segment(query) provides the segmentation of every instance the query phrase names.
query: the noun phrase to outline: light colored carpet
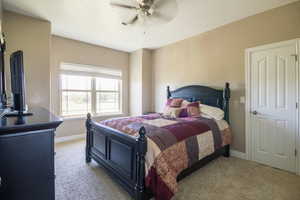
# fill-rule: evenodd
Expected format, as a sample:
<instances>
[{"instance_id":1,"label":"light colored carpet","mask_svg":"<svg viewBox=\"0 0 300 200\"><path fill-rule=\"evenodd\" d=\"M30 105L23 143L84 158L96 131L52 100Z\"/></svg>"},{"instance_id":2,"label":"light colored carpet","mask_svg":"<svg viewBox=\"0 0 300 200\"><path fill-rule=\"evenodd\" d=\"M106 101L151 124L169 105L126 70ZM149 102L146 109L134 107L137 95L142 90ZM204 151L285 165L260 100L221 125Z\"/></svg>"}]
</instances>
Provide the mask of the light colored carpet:
<instances>
[{"instance_id":1,"label":"light colored carpet","mask_svg":"<svg viewBox=\"0 0 300 200\"><path fill-rule=\"evenodd\" d=\"M266 200L300 200L300 176L299 176L252 162L231 157L228 159L222 157L214 161L182 180L179 184L179 191L172 200ZM116 183L106 174L105 170L100 167L93 161L90 165L85 164L84 153L85 142L83 140L66 143L56 144L56 200L124 200L131 199L129 195Z\"/></svg>"}]
</instances>

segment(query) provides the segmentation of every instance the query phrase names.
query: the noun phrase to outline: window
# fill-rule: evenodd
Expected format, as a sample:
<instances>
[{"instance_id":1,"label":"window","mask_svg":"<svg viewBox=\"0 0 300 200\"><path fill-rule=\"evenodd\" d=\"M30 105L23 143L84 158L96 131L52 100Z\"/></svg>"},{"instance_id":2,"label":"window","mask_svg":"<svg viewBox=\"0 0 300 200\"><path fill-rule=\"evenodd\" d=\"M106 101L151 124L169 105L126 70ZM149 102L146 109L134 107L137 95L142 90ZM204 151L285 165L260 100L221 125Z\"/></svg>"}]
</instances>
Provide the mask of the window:
<instances>
[{"instance_id":1,"label":"window","mask_svg":"<svg viewBox=\"0 0 300 200\"><path fill-rule=\"evenodd\" d=\"M91 71L91 67L87 70L83 71L82 65L68 64L63 64L61 68L61 115L65 117L83 116L90 112L95 115L121 114L122 111L121 107L121 86L122 82L120 78L120 73L110 72L107 70L100 70L101 68L95 70L95 66Z\"/></svg>"},{"instance_id":2,"label":"window","mask_svg":"<svg viewBox=\"0 0 300 200\"><path fill-rule=\"evenodd\" d=\"M82 115L92 111L92 77L88 77L72 75L66 75L62 74L61 77L62 88L61 103L62 116L69 116Z\"/></svg>"},{"instance_id":3,"label":"window","mask_svg":"<svg viewBox=\"0 0 300 200\"><path fill-rule=\"evenodd\" d=\"M120 111L120 88L119 90L120 85L119 81L112 79L100 78L96 78L96 103L97 101L96 109L97 113L116 113Z\"/></svg>"}]
</instances>

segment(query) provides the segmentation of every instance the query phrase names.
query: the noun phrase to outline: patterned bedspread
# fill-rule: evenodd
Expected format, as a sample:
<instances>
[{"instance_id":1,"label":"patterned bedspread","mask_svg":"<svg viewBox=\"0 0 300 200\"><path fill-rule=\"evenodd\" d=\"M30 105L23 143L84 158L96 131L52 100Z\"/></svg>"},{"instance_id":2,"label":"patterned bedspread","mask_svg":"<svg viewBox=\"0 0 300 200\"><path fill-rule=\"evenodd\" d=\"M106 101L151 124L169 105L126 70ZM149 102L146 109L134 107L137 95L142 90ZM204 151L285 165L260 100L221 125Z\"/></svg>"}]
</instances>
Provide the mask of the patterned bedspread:
<instances>
[{"instance_id":1,"label":"patterned bedspread","mask_svg":"<svg viewBox=\"0 0 300 200\"><path fill-rule=\"evenodd\" d=\"M194 118L170 118L163 116L160 114L152 114L138 117L133 117L119 118L103 121L100 123L105 125L131 135L137 136L139 129L143 126L145 126L148 145L148 150L146 156L146 187L150 189L154 194L156 200L170 200L174 194L178 189L176 178L181 171L189 167L196 162L209 155L225 145L230 144L231 140L231 134L228 124L223 120L217 121L200 117Z\"/></svg>"}]
</instances>

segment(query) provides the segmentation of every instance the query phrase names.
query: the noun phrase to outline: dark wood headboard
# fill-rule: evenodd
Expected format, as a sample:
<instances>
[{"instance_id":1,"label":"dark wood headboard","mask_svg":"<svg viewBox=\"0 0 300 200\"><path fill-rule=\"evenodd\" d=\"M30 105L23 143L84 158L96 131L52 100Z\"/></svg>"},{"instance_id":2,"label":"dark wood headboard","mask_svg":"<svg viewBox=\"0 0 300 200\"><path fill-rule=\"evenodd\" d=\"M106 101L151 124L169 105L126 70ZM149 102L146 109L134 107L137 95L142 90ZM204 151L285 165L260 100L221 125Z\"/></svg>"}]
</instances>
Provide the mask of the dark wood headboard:
<instances>
[{"instance_id":1,"label":"dark wood headboard","mask_svg":"<svg viewBox=\"0 0 300 200\"><path fill-rule=\"evenodd\" d=\"M167 86L167 98L182 98L184 99L192 102L197 101L201 101L202 104L204 104L220 108L224 111L225 114L223 119L229 122L229 108L230 90L229 83L226 83L224 89L222 90L215 89L210 87L197 85L192 85L179 88L175 90L171 91L169 86Z\"/></svg>"}]
</instances>

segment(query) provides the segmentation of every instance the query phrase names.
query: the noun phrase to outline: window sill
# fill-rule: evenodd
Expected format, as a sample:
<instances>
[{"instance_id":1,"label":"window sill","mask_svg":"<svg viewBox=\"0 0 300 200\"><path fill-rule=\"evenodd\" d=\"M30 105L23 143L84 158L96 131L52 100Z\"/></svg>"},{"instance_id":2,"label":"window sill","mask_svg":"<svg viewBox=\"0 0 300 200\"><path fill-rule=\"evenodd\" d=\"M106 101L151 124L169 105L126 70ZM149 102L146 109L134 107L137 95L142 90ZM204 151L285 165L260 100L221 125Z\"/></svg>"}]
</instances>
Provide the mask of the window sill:
<instances>
[{"instance_id":1,"label":"window sill","mask_svg":"<svg viewBox=\"0 0 300 200\"><path fill-rule=\"evenodd\" d=\"M126 115L123 113L114 113L112 114L104 114L92 115L92 118L104 118L117 117L121 117ZM74 120L78 120L85 119L88 117L84 116L62 116L63 120L65 121Z\"/></svg>"}]
</instances>

